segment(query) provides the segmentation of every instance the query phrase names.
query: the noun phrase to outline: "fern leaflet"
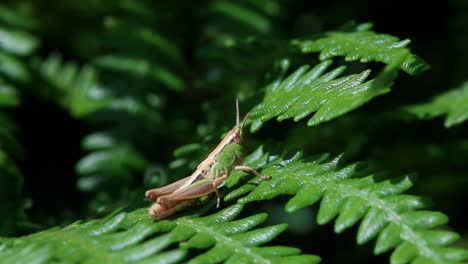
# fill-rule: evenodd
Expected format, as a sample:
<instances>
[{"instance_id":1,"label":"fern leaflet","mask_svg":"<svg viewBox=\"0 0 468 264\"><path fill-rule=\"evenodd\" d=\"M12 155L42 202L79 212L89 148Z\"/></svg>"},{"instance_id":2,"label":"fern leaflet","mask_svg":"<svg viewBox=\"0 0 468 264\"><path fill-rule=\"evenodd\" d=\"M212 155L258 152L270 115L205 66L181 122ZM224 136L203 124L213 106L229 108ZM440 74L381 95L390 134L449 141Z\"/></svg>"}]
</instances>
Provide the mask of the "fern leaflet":
<instances>
[{"instance_id":1,"label":"fern leaflet","mask_svg":"<svg viewBox=\"0 0 468 264\"><path fill-rule=\"evenodd\" d=\"M468 82L465 82L461 87L442 93L436 96L429 102L419 104L411 106L406 108L409 112L414 114L418 117L422 119L428 119L443 115L446 115L444 126L448 128L454 126L463 122L468 119Z\"/></svg>"},{"instance_id":2,"label":"fern leaflet","mask_svg":"<svg viewBox=\"0 0 468 264\"><path fill-rule=\"evenodd\" d=\"M106 219L73 224L64 228L55 228L25 237L0 240L0 256L4 263L47 263L47 261L93 263L178 263L182 261L192 263L316 263L320 260L317 256L309 255L299 255L300 251L295 248L278 246L258 247L260 245L270 241L286 229L286 224L255 228L266 219L267 214L257 214L242 219L234 220L242 209L242 205L234 205L214 214L204 217L183 217L173 220L166 220L154 223L148 216L145 209L141 209L128 213L122 212ZM190 260L185 258L190 249L206 250ZM180 243L178 248L171 249L172 244Z\"/></svg>"},{"instance_id":3,"label":"fern leaflet","mask_svg":"<svg viewBox=\"0 0 468 264\"><path fill-rule=\"evenodd\" d=\"M244 3L235 1L216 1L209 5L208 9L215 14L222 17L225 20L229 21L229 19L234 20L230 26L232 27L227 29L236 31L236 35L239 36L251 34L268 34L272 29L272 25L266 13L267 10L257 10L263 8L254 8L255 1L245 1L248 3ZM276 3L268 0L266 4L275 5Z\"/></svg>"},{"instance_id":4,"label":"fern leaflet","mask_svg":"<svg viewBox=\"0 0 468 264\"><path fill-rule=\"evenodd\" d=\"M88 65L80 67L75 62L64 62L60 55L56 53L53 53L43 60L36 59L33 64L48 87L49 92L55 100L75 117L80 118L84 117L108 105L111 100L111 94L100 86L96 70L92 67ZM43 91L42 96L45 96Z\"/></svg>"},{"instance_id":5,"label":"fern leaflet","mask_svg":"<svg viewBox=\"0 0 468 264\"><path fill-rule=\"evenodd\" d=\"M83 149L90 152L76 163L76 171L81 176L76 184L81 191L94 192L113 190L117 192L126 193L132 190L137 180L135 174L141 174L148 165L147 156L156 149L162 137L156 136L169 132L160 125L164 123L161 113L165 106L168 92L180 92L186 83L177 75L182 71L182 55L176 44L154 30L157 20L152 12L144 12L149 9L150 2L140 2L138 8L129 8L124 5L117 5L115 16L102 16L103 26L90 33L99 45L99 56L94 57L91 64L80 67L75 63L63 61L60 56L54 54L36 64L40 74L51 89L52 97L75 117L82 119L106 129L91 133L82 140ZM108 205L104 211L111 211L127 201L128 196L124 199L111 199L96 195L96 199L108 199L99 203ZM98 210L91 205L91 211ZM117 189L114 183L118 183ZM139 17L138 21L133 19Z\"/></svg>"},{"instance_id":6,"label":"fern leaflet","mask_svg":"<svg viewBox=\"0 0 468 264\"><path fill-rule=\"evenodd\" d=\"M94 67L87 65L80 67L75 62L64 62L59 54L52 54L43 61L35 60L35 66L45 82L52 97L56 101L76 118L101 119L98 117L104 113L110 113L119 111L138 116L151 122L159 123L159 115L142 102L131 98L119 98L109 89L105 87L99 82L98 73ZM143 170L147 163L142 153L137 150L129 141L122 140L117 129L93 133L84 138L82 142L84 149L91 152L76 163L76 170L81 176L77 184L81 191L95 191L109 183L110 177L105 176L111 174L127 184L130 182L131 172L135 170ZM112 121L124 122L116 118Z\"/></svg>"},{"instance_id":7,"label":"fern leaflet","mask_svg":"<svg viewBox=\"0 0 468 264\"><path fill-rule=\"evenodd\" d=\"M250 118L252 120L251 131L254 132L260 129L264 122L275 117L280 121L291 118L295 121L299 121L314 112L316 112L307 124L313 126L332 119L358 107L376 96L389 92L393 80L396 76L395 65L388 65L376 78L366 81L370 73L370 70L366 70L358 74L353 74L338 78L345 70L345 65L324 73L333 61L328 60L320 63L311 69L306 65L299 68L283 80L281 77L269 85L266 89L266 93L262 102L253 109Z\"/></svg>"},{"instance_id":8,"label":"fern leaflet","mask_svg":"<svg viewBox=\"0 0 468 264\"><path fill-rule=\"evenodd\" d=\"M297 45L303 53L320 52L320 60L326 60L336 56L345 56L345 61L352 61L359 60L363 63L371 61L376 61L391 64L396 60L400 60L400 58L404 57L399 66L400 69L410 74L416 74L429 69L429 66L420 58L415 55L411 54L410 50L405 47L411 42L408 39L400 41L399 39L393 36L385 34L377 34L369 29L373 28L371 22L358 25L350 30L328 32L314 40L296 40L291 43Z\"/></svg>"},{"instance_id":9,"label":"fern leaflet","mask_svg":"<svg viewBox=\"0 0 468 264\"><path fill-rule=\"evenodd\" d=\"M249 194L237 201L241 204L256 201L270 199L282 195L289 195L293 196L285 206L285 210L291 213L320 201L320 208L317 217L318 224L327 224L337 217L335 221L335 232L339 233L351 227L362 219L357 236L357 244L363 244L377 237L374 253L379 254L395 248L391 256L391 263L457 263L468 258L468 251L447 246L460 237L456 232L430 229L445 224L448 220L447 216L439 212L424 210L429 205L429 201L413 195L400 194L412 186L414 180L412 176L405 176L398 179L381 181L377 175L361 176L369 174L361 167L359 163L343 166L341 157L331 158L326 154L311 161L302 160L300 152L288 159L265 152L261 147L246 159L246 164L255 168L262 168L262 174L273 176L270 181L259 182L255 178L251 184L246 184L226 195L225 200L231 200L245 194ZM239 181L242 174L234 172L226 186L233 186Z\"/></svg>"},{"instance_id":10,"label":"fern leaflet","mask_svg":"<svg viewBox=\"0 0 468 264\"><path fill-rule=\"evenodd\" d=\"M15 159L22 156L23 152L22 146L16 138L17 128L14 121L10 117L4 110L7 108L11 108L20 106L20 87L30 79L30 71L23 58L32 54L40 43L34 34L26 32L34 25L35 21L28 19L27 15L23 14L23 11L11 9L0 5L0 125L0 215L2 215L2 220L0 220L0 235L11 235L15 233L20 225L24 223L25 218L22 201L21 193L23 182L23 177L20 171L16 165Z\"/></svg>"}]
</instances>

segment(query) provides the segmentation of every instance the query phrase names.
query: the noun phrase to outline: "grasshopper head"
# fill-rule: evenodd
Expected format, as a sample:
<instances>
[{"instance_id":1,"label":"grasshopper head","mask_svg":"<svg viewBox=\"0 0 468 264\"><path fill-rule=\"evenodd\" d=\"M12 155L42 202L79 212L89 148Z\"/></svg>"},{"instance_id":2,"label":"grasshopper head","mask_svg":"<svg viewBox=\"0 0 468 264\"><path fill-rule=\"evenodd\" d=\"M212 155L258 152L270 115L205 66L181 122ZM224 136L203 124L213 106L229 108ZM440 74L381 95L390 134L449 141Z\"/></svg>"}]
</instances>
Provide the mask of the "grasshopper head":
<instances>
[{"instance_id":1,"label":"grasshopper head","mask_svg":"<svg viewBox=\"0 0 468 264\"><path fill-rule=\"evenodd\" d=\"M232 140L237 143L240 144L242 140L242 128L240 127L236 127L234 128L229 132L232 133Z\"/></svg>"}]
</instances>

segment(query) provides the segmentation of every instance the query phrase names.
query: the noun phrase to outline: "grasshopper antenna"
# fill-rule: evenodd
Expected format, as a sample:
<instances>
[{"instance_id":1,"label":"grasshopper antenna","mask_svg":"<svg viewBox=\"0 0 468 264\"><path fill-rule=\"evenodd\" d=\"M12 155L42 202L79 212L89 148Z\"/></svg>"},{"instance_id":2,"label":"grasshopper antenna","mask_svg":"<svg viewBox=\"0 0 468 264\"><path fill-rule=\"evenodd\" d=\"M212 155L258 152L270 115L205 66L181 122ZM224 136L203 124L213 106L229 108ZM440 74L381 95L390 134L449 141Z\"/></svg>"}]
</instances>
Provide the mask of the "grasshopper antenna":
<instances>
[{"instance_id":1,"label":"grasshopper antenna","mask_svg":"<svg viewBox=\"0 0 468 264\"><path fill-rule=\"evenodd\" d=\"M251 109L246 115L244 118L244 119L242 123L242 125L240 129L240 133L241 137L242 137L244 125L245 125L252 111Z\"/></svg>"},{"instance_id":2,"label":"grasshopper antenna","mask_svg":"<svg viewBox=\"0 0 468 264\"><path fill-rule=\"evenodd\" d=\"M252 111L252 110L248 112L244 118L241 126L240 127L239 107L239 103L237 98L236 101L236 127L239 128L240 128L240 135L242 138L243 128L250 115Z\"/></svg>"},{"instance_id":3,"label":"grasshopper antenna","mask_svg":"<svg viewBox=\"0 0 468 264\"><path fill-rule=\"evenodd\" d=\"M239 111L239 102L237 98L236 101L236 127L239 127L240 122Z\"/></svg>"}]
</instances>

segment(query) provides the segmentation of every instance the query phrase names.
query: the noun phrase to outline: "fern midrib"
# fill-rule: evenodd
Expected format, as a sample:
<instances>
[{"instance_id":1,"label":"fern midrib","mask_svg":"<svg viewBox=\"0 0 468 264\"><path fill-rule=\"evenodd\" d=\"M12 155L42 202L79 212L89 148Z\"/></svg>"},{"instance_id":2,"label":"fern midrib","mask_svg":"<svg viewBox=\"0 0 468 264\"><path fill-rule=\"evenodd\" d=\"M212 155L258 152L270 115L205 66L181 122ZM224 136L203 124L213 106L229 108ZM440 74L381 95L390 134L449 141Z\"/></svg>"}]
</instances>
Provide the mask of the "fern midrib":
<instances>
[{"instance_id":1,"label":"fern midrib","mask_svg":"<svg viewBox=\"0 0 468 264\"><path fill-rule=\"evenodd\" d=\"M398 225L407 236L412 239L403 239L400 234L400 239L416 246L419 251L426 257L433 260L437 260L439 262L445 261L437 254L431 249L433 248L428 247L424 239L419 235L407 224L403 220L400 214L394 210L392 210L390 206L386 205L385 201L384 201L372 193L373 192L364 191L356 187L344 184L340 184L341 182L332 181L329 179L325 179L315 178L319 184L325 182L325 190L334 189L345 190L342 192L351 194L348 198L353 196L359 198L365 198L369 202L371 206L378 208L384 211L391 217L387 222L392 222Z\"/></svg>"},{"instance_id":2,"label":"fern midrib","mask_svg":"<svg viewBox=\"0 0 468 264\"><path fill-rule=\"evenodd\" d=\"M419 235L407 224L405 224L401 216L395 211L386 206L384 202L380 199L374 195L370 194L370 199L371 203L376 205L376 207L384 211L390 215L390 222L392 222L391 220L396 220L392 223L396 223L402 230L402 234L404 232L406 236L411 238L411 240L404 240L400 234L400 239L415 245L422 254L431 259L437 259L437 261L442 261L439 255L434 252L431 248L427 246L427 244L423 238ZM369 194L368 192L362 192L362 194Z\"/></svg>"},{"instance_id":3,"label":"fern midrib","mask_svg":"<svg viewBox=\"0 0 468 264\"><path fill-rule=\"evenodd\" d=\"M83 255L87 259L91 259L96 260L96 263L121 263L121 258L115 257L111 254L107 248L103 247L104 243L91 243L96 240L94 240L87 236L76 232L72 230L62 230L64 229L56 231L39 233L30 237L43 238L48 241L56 241L63 244L63 241L67 241L67 247L72 247L82 252L87 252ZM99 254L103 252L106 254Z\"/></svg>"},{"instance_id":4,"label":"fern midrib","mask_svg":"<svg viewBox=\"0 0 468 264\"><path fill-rule=\"evenodd\" d=\"M271 264L270 260L266 259L262 256L254 252L249 248L245 247L242 243L232 238L221 233L217 232L213 229L205 226L204 225L200 225L196 222L192 221L189 219L181 219L177 221L179 226L183 226L189 228L193 228L198 231L202 231L207 233L211 235L216 241L216 243L224 244L227 248L235 248L235 253L242 253L248 256L252 256L255 260L255 263L260 263Z\"/></svg>"}]
</instances>

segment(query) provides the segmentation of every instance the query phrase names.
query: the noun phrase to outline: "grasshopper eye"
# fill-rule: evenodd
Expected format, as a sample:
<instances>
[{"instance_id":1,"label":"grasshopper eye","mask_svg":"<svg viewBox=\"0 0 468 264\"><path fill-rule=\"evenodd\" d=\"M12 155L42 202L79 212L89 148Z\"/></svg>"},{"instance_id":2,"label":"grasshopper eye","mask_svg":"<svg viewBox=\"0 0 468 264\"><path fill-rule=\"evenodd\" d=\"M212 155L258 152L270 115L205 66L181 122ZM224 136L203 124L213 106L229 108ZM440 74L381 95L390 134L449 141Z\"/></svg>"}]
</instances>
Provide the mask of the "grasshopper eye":
<instances>
[{"instance_id":1,"label":"grasshopper eye","mask_svg":"<svg viewBox=\"0 0 468 264\"><path fill-rule=\"evenodd\" d=\"M241 143L241 134L240 132L236 132L233 137L232 140L236 143Z\"/></svg>"}]
</instances>

